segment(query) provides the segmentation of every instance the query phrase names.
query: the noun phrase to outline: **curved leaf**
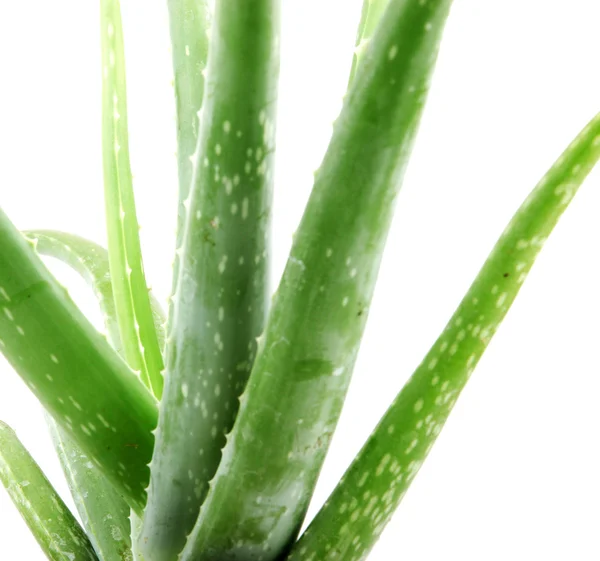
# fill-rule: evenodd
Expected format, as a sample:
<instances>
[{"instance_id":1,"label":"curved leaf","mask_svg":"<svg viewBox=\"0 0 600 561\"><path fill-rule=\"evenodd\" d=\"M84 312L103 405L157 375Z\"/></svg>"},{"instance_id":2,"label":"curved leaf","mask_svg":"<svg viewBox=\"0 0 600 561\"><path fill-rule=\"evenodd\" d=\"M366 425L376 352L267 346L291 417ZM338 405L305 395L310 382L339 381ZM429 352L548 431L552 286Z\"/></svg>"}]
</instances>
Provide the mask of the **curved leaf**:
<instances>
[{"instance_id":1,"label":"curved leaf","mask_svg":"<svg viewBox=\"0 0 600 561\"><path fill-rule=\"evenodd\" d=\"M103 561L120 561L132 559L130 529L130 516L135 516L113 486L64 431L57 427L54 421L48 417L48 421L55 446L72 495L86 531ZM61 260L82 276L92 288L98 300L112 348L123 354L114 304L107 251L99 245L75 235L57 231L26 231L25 236L33 242L38 254ZM157 301L153 297L152 308L155 326L161 347L164 346L164 315Z\"/></svg>"},{"instance_id":2,"label":"curved leaf","mask_svg":"<svg viewBox=\"0 0 600 561\"><path fill-rule=\"evenodd\" d=\"M584 179L600 157L600 114L598 114L571 144L532 192L512 219L443 332L388 410L334 491L291 552L288 561L326 561L334 558L355 561L364 559L391 517L433 445L461 392L499 325L509 309L544 243Z\"/></svg>"},{"instance_id":3,"label":"curved leaf","mask_svg":"<svg viewBox=\"0 0 600 561\"><path fill-rule=\"evenodd\" d=\"M107 250L98 244L77 235L53 230L31 230L23 233L32 242L38 254L58 259L73 268L88 284L92 289L98 301L109 340L112 346L119 354L124 355L118 327L117 315L114 302ZM158 301L151 294L151 305L154 325L158 338L159 347L164 350L165 338L165 315Z\"/></svg>"},{"instance_id":4,"label":"curved leaf","mask_svg":"<svg viewBox=\"0 0 600 561\"><path fill-rule=\"evenodd\" d=\"M154 399L127 366L72 302L65 291L50 274L21 233L16 230L4 213L0 210L0 350L57 422L114 484L130 505L140 513L145 502L145 490L149 476L148 464L153 448L152 431L156 425L157 411Z\"/></svg>"}]
</instances>

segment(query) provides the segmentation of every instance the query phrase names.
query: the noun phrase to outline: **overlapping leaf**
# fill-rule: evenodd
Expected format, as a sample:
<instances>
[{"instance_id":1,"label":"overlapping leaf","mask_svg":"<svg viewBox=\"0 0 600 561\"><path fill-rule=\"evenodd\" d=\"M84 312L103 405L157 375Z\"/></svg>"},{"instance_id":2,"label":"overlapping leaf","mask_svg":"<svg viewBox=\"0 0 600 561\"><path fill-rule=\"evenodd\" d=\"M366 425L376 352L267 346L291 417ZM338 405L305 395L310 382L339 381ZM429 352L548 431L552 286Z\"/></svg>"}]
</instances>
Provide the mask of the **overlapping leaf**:
<instances>
[{"instance_id":1,"label":"overlapping leaf","mask_svg":"<svg viewBox=\"0 0 600 561\"><path fill-rule=\"evenodd\" d=\"M129 156L125 67L123 38L119 0L101 0L102 74L103 79L102 98L102 128L105 198L110 270L119 327L124 353L129 365L140 374L141 379L152 391L155 396L160 400L163 386L163 362L153 318L143 267Z\"/></svg>"},{"instance_id":2,"label":"overlapping leaf","mask_svg":"<svg viewBox=\"0 0 600 561\"><path fill-rule=\"evenodd\" d=\"M0 481L7 490L13 502L29 527L33 535L50 561L99 561L87 536L40 469L34 460L23 446L12 429L0 421Z\"/></svg>"},{"instance_id":3,"label":"overlapping leaf","mask_svg":"<svg viewBox=\"0 0 600 561\"><path fill-rule=\"evenodd\" d=\"M106 339L91 325L48 271L25 238L10 222L4 213L0 211L0 347L1 351L56 421L113 483L131 506L140 512L145 502L145 490L149 476L148 464L153 446L152 431L156 425L157 413L155 401L140 381L110 346Z\"/></svg>"},{"instance_id":4,"label":"overlapping leaf","mask_svg":"<svg viewBox=\"0 0 600 561\"><path fill-rule=\"evenodd\" d=\"M451 1L433 0L426 3L411 1L392 1L358 68L321 167L315 175L315 183L273 304L236 422L223 453L223 458L182 557L182 561L212 561L242 558L246 561L276 559L290 544L299 530L343 403L363 331L396 196L411 149Z\"/></svg>"},{"instance_id":5,"label":"overlapping leaf","mask_svg":"<svg viewBox=\"0 0 600 561\"><path fill-rule=\"evenodd\" d=\"M291 552L288 561L327 561L334 558L355 561L364 559L389 520L431 449L461 392L499 325L509 309L544 243L585 178L600 157L600 113L590 122L538 184L507 226L475 280L442 333L382 419L324 506Z\"/></svg>"},{"instance_id":6,"label":"overlapping leaf","mask_svg":"<svg viewBox=\"0 0 600 561\"><path fill-rule=\"evenodd\" d=\"M268 241L272 191L278 68L279 0L218 0L213 26L217 31L211 34L209 57L198 144L194 157L194 169L172 314L170 318L166 358L167 376L164 396L161 405L146 512L139 542L147 561L172 561L182 549L219 463L226 435L231 429L255 354L256 339L263 330L268 300Z\"/></svg>"}]
</instances>

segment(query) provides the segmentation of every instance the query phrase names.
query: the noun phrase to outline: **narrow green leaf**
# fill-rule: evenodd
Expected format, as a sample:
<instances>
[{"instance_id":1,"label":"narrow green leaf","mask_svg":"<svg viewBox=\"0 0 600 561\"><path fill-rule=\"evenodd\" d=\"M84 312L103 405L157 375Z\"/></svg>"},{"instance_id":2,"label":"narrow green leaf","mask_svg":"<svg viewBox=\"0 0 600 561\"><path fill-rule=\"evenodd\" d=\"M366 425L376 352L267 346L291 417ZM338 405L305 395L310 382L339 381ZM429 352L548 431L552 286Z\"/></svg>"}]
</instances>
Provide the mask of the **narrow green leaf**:
<instances>
[{"instance_id":1,"label":"narrow green leaf","mask_svg":"<svg viewBox=\"0 0 600 561\"><path fill-rule=\"evenodd\" d=\"M358 26L354 53L349 80L349 85L352 83L367 47L384 12L390 0L363 0L363 4L360 21Z\"/></svg>"},{"instance_id":2,"label":"narrow green leaf","mask_svg":"<svg viewBox=\"0 0 600 561\"><path fill-rule=\"evenodd\" d=\"M55 447L84 528L95 550L102 561L132 561L129 515L130 509L121 496L112 485L100 472L94 463L74 444L72 439L49 418L48 423Z\"/></svg>"},{"instance_id":3,"label":"narrow green leaf","mask_svg":"<svg viewBox=\"0 0 600 561\"><path fill-rule=\"evenodd\" d=\"M123 348L129 365L135 370L140 372L140 377L158 399L162 396L163 379L162 374L163 362L153 321L150 301L143 268L129 157L124 50L119 0L101 0L101 13L102 62L103 66L102 113L103 161L109 258L114 297Z\"/></svg>"},{"instance_id":4,"label":"narrow green leaf","mask_svg":"<svg viewBox=\"0 0 600 561\"><path fill-rule=\"evenodd\" d=\"M58 259L73 268L88 284L92 288L99 304L109 341L114 349L120 354L124 356L118 325L117 315L114 302L107 250L94 242L73 234L51 230L24 231L25 236L32 241L38 254ZM151 295L151 305L154 325L158 338L159 347L164 350L165 338L165 315L158 301Z\"/></svg>"},{"instance_id":5,"label":"narrow green leaf","mask_svg":"<svg viewBox=\"0 0 600 561\"><path fill-rule=\"evenodd\" d=\"M207 0L167 0L169 14L176 106L177 134L177 152L179 183L179 198L176 244L178 250L182 247L186 212L185 205L190 193L193 175L193 163L199 135L199 116L204 92L205 74L208 52L210 21L210 12ZM179 269L180 252L176 251L173 274L173 284L175 287Z\"/></svg>"},{"instance_id":6,"label":"narrow green leaf","mask_svg":"<svg viewBox=\"0 0 600 561\"><path fill-rule=\"evenodd\" d=\"M219 31L211 34L206 91L203 103L195 170L183 243L183 251L167 342L167 373L165 391L161 406L140 548L148 561L172 561L182 549L198 515L199 508L220 461L226 435L231 429L255 354L256 339L264 328L268 298L268 262L267 249L272 187L278 66L279 0L217 0L213 27Z\"/></svg>"},{"instance_id":7,"label":"narrow green leaf","mask_svg":"<svg viewBox=\"0 0 600 561\"><path fill-rule=\"evenodd\" d=\"M433 445L460 393L519 291L542 246L588 173L600 158L600 114L598 114L572 143L540 182L515 215L498 241L477 277L444 330L382 419L332 494L290 554L288 561L325 561L333 558L348 561L357 561L365 558L395 510Z\"/></svg>"},{"instance_id":8,"label":"narrow green leaf","mask_svg":"<svg viewBox=\"0 0 600 561\"><path fill-rule=\"evenodd\" d=\"M21 443L12 429L0 421L0 480L48 559L52 561L98 561L96 554L85 533L45 476L39 467Z\"/></svg>"},{"instance_id":9,"label":"narrow green leaf","mask_svg":"<svg viewBox=\"0 0 600 561\"><path fill-rule=\"evenodd\" d=\"M113 351L104 337L95 330L48 271L23 236L0 209L0 350L57 422L115 485L133 508L140 512L145 502L145 490L149 477L148 462L151 457L153 442L152 430L156 426L157 410L154 399L118 355Z\"/></svg>"},{"instance_id":10,"label":"narrow green leaf","mask_svg":"<svg viewBox=\"0 0 600 561\"><path fill-rule=\"evenodd\" d=\"M341 113L296 236L284 274L275 298L233 431L224 450L222 460L193 531L182 554L181 561L210 561L238 559L271 561L281 555L298 533L343 403L360 342L397 193L422 110L450 0L433 0L428 2L392 0L354 80Z\"/></svg>"}]
</instances>

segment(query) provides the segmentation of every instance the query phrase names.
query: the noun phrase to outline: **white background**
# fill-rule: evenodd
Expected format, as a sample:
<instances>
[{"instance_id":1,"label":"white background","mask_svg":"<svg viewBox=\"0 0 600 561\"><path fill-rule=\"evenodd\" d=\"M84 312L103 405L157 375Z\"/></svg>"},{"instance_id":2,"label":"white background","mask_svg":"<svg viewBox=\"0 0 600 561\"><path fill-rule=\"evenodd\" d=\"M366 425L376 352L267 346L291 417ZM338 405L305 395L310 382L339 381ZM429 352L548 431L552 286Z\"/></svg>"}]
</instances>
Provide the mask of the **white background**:
<instances>
[{"instance_id":1,"label":"white background","mask_svg":"<svg viewBox=\"0 0 600 561\"><path fill-rule=\"evenodd\" d=\"M456 0L447 28L429 102L401 194L352 387L310 514L314 514L382 413L441 330L512 213L559 153L600 107L600 7L595 0ZM370 559L377 561L401 558L417 561L443 558L467 560L598 559L600 522L600 370L598 361L600 300L600 172L589 177L542 252L521 293L477 369L432 452ZM0 2L0 204L20 228L62 228L104 243L99 114L100 100L98 2L75 0ZM291 240L342 99L361 0L283 0L282 65L274 230L274 285L281 273ZM147 273L158 297L165 300L169 290L176 196L175 145L165 0L123 0L127 46L132 154ZM0 360L0 418L11 423L70 505L65 485L49 443L39 406L7 364ZM43 556L4 492L0 492L0 559L41 560ZM99 319L92 298L80 281L61 266L53 269L93 319Z\"/></svg>"}]
</instances>

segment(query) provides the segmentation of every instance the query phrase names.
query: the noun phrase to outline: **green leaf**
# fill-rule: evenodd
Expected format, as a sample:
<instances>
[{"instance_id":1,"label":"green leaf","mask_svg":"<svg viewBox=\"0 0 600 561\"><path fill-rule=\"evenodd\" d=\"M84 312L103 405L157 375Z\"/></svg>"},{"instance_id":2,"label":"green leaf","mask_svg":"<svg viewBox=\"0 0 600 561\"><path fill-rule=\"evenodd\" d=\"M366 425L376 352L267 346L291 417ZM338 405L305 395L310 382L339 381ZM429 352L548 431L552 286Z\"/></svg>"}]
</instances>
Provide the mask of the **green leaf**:
<instances>
[{"instance_id":1,"label":"green leaf","mask_svg":"<svg viewBox=\"0 0 600 561\"><path fill-rule=\"evenodd\" d=\"M142 260L129 157L124 50L119 0L101 0L101 27L103 76L102 99L102 128L105 198L110 269L120 333L127 362L135 370L140 372L140 377L158 399L162 396L163 380L163 362L157 335L154 326L148 291L146 284Z\"/></svg>"},{"instance_id":2,"label":"green leaf","mask_svg":"<svg viewBox=\"0 0 600 561\"><path fill-rule=\"evenodd\" d=\"M199 116L204 92L205 74L208 52L210 22L211 16L207 0L167 0L169 14L176 106L177 130L177 150L179 185L179 198L176 244L178 250L182 247L186 213L186 202L189 196L193 177L193 166L200 128ZM176 251L173 274L174 287L178 276L180 253Z\"/></svg>"},{"instance_id":3,"label":"green leaf","mask_svg":"<svg viewBox=\"0 0 600 561\"><path fill-rule=\"evenodd\" d=\"M515 215L498 241L477 277L442 333L386 413L332 494L290 554L288 561L325 561L333 558L354 561L364 559L394 512L433 445L458 397L491 339L519 291L542 246L588 173L600 158L600 114L598 114L572 143L536 187Z\"/></svg>"},{"instance_id":4,"label":"green leaf","mask_svg":"<svg viewBox=\"0 0 600 561\"><path fill-rule=\"evenodd\" d=\"M145 490L149 477L148 462L151 457L153 442L152 430L156 426L157 412L155 401L139 380L109 345L105 338L95 330L48 271L23 236L10 222L4 213L0 210L0 350L57 422L114 484L132 507L140 513L145 502Z\"/></svg>"},{"instance_id":5,"label":"green leaf","mask_svg":"<svg viewBox=\"0 0 600 561\"><path fill-rule=\"evenodd\" d=\"M88 284L92 289L99 303L109 341L114 349L123 356L123 350L118 327L117 315L114 302L107 250L94 242L73 234L51 230L24 231L25 236L32 241L38 254L58 259L73 268ZM151 305L154 325L158 338L159 347L164 350L165 334L165 316L158 301L151 295Z\"/></svg>"},{"instance_id":6,"label":"green leaf","mask_svg":"<svg viewBox=\"0 0 600 561\"><path fill-rule=\"evenodd\" d=\"M392 1L362 61L343 107L301 223L297 231L289 259L273 304L236 422L223 453L223 458L194 528L180 561L210 561L236 559L270 561L279 557L295 537L301 525L332 434L338 420L361 339L396 196L420 118L450 0L421 1Z\"/></svg>"},{"instance_id":7,"label":"green leaf","mask_svg":"<svg viewBox=\"0 0 600 561\"><path fill-rule=\"evenodd\" d=\"M96 551L102 561L132 561L129 515L130 509L121 496L112 485L100 472L94 463L73 443L72 439L48 417L48 421L54 445L56 449L72 495L86 532Z\"/></svg>"},{"instance_id":8,"label":"green leaf","mask_svg":"<svg viewBox=\"0 0 600 561\"><path fill-rule=\"evenodd\" d=\"M101 552L102 561L132 559L130 531L130 516L137 518L111 484L65 432L55 425L53 420L48 418L54 444L78 511L88 534L93 542L95 550ZM38 254L58 259L70 266L84 278L93 290L98 300L111 346L122 355L122 350L111 284L107 250L93 242L69 233L45 230L24 232L28 239L32 241ZM164 315L157 301L153 297L151 302L155 326L159 339L159 345L164 346Z\"/></svg>"},{"instance_id":9,"label":"green leaf","mask_svg":"<svg viewBox=\"0 0 600 561\"><path fill-rule=\"evenodd\" d=\"M219 463L226 434L231 430L254 357L257 338L264 328L269 293L267 252L272 192L278 66L279 0L220 0L216 3L214 28L219 31L211 34L206 90L203 103L195 170L185 227L182 256L167 341L165 393L161 403L147 504L139 547L148 561L172 561L182 549Z\"/></svg>"},{"instance_id":10,"label":"green leaf","mask_svg":"<svg viewBox=\"0 0 600 561\"><path fill-rule=\"evenodd\" d=\"M359 65L364 56L366 49L385 10L390 0L364 0L357 32L354 54L349 79L349 86L353 81Z\"/></svg>"},{"instance_id":11,"label":"green leaf","mask_svg":"<svg viewBox=\"0 0 600 561\"><path fill-rule=\"evenodd\" d=\"M48 559L52 561L99 561L85 533L45 476L39 467L18 439L13 430L0 421L0 480Z\"/></svg>"}]
</instances>

